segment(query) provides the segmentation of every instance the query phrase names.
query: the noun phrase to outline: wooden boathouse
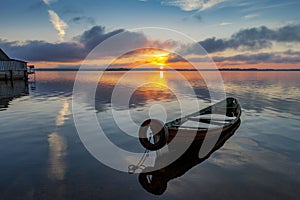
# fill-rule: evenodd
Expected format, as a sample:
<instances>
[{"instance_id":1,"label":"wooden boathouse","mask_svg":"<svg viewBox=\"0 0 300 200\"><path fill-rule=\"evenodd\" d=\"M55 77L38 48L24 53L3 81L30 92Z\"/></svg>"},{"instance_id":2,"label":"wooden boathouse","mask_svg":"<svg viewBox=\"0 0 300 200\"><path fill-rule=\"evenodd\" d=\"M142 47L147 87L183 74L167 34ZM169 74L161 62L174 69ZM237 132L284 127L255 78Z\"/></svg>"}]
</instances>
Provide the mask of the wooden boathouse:
<instances>
[{"instance_id":1,"label":"wooden boathouse","mask_svg":"<svg viewBox=\"0 0 300 200\"><path fill-rule=\"evenodd\" d=\"M6 81L11 80L9 81L18 80L22 80L20 79L26 80L28 79L27 62L19 60L12 59L7 56L4 51L0 48L0 80L4 80Z\"/></svg>"}]
</instances>

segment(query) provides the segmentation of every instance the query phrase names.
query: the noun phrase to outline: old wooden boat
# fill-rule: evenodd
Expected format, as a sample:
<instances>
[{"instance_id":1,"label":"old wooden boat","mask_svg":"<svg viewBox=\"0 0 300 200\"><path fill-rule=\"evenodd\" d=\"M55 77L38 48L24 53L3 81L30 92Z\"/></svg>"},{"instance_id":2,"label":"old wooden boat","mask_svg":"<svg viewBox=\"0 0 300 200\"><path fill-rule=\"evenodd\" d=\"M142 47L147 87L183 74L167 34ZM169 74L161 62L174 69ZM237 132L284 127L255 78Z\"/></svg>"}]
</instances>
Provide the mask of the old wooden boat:
<instances>
[{"instance_id":1,"label":"old wooden boat","mask_svg":"<svg viewBox=\"0 0 300 200\"><path fill-rule=\"evenodd\" d=\"M202 140L209 134L210 136L216 134L220 134L220 132L225 131L236 124L239 120L241 115L241 107L239 103L236 98L229 97L215 104L194 113L188 115L184 117L176 119L165 124L159 120L155 119L149 119L143 122L139 130L139 139L141 144L147 149L152 150L156 150L160 149L170 142L176 137L176 141L184 141L191 136L191 134L195 135L194 140Z\"/></svg>"},{"instance_id":2,"label":"old wooden boat","mask_svg":"<svg viewBox=\"0 0 300 200\"><path fill-rule=\"evenodd\" d=\"M129 172L134 173L138 169L142 170L138 177L139 182L144 189L149 192L156 195L160 195L164 193L167 188L168 182L174 179L183 175L195 166L201 163L207 159L216 151L223 147L223 146L230 137L235 134L236 131L239 127L241 122L239 118L238 120L234 125L222 132L218 140L212 149L207 154L207 155L201 158L199 157L199 153L203 143L203 141L198 140L193 142L185 152L177 159L169 165L165 166L164 165L164 161L171 157L179 155L172 150L165 153L161 153L158 151L156 151L156 156L153 166L144 166L142 161L138 166L129 166ZM148 156L144 156L145 160ZM161 168L160 166L164 166Z\"/></svg>"}]
</instances>

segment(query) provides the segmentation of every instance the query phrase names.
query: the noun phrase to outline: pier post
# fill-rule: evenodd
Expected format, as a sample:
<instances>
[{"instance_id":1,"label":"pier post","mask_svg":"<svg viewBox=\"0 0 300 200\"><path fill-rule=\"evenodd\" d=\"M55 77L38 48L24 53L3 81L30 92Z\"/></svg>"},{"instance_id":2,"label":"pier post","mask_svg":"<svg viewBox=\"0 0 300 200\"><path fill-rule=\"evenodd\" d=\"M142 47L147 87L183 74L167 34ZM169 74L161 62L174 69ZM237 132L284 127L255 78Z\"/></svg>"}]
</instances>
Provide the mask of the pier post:
<instances>
[{"instance_id":1,"label":"pier post","mask_svg":"<svg viewBox=\"0 0 300 200\"><path fill-rule=\"evenodd\" d=\"M27 70L24 70L24 79L26 83L28 80L28 75Z\"/></svg>"},{"instance_id":2,"label":"pier post","mask_svg":"<svg viewBox=\"0 0 300 200\"><path fill-rule=\"evenodd\" d=\"M9 70L9 72L10 78L9 76L11 82L12 80L13 82L13 71L11 70Z\"/></svg>"}]
</instances>

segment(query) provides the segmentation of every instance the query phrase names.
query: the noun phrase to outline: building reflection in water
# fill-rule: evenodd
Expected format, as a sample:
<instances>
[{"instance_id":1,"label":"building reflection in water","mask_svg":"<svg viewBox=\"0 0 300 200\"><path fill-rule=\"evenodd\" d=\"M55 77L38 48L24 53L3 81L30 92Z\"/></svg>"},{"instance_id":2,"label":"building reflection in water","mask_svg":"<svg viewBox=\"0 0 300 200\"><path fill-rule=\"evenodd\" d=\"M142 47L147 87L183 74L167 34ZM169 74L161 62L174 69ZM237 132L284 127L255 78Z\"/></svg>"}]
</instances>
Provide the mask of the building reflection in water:
<instances>
[{"instance_id":1,"label":"building reflection in water","mask_svg":"<svg viewBox=\"0 0 300 200\"><path fill-rule=\"evenodd\" d=\"M59 180L63 180L65 176L66 169L66 165L65 158L67 151L67 143L65 138L56 131L54 132L53 132L48 135L49 151L49 164L48 175L50 179ZM70 113L69 107L69 103L67 100L63 100L63 105L56 118L56 129L64 124L68 117L67 117Z\"/></svg>"},{"instance_id":2,"label":"building reflection in water","mask_svg":"<svg viewBox=\"0 0 300 200\"><path fill-rule=\"evenodd\" d=\"M176 160L176 161L165 167L151 172L151 168L156 169L162 163L164 163L164 159L174 153L177 149L169 149L168 152L161 153L160 151L156 151L156 158L153 166L143 166L143 163L139 163L141 166L135 166L135 169L138 169L139 167L143 168L141 173L138 176L139 182L144 189L150 193L157 195L161 195L166 191L168 182L173 179L174 179L183 175L192 168L197 165L201 163L205 160L209 158L211 154L221 148L229 138L233 135L240 125L241 121L239 120L234 126L227 130L222 132L220 137L218 141L214 147L211 152L210 152L203 158L199 158L198 154L202 145L203 141L194 141L185 153ZM146 154L145 157L140 160L145 159L147 156Z\"/></svg>"},{"instance_id":3,"label":"building reflection in water","mask_svg":"<svg viewBox=\"0 0 300 200\"><path fill-rule=\"evenodd\" d=\"M2 110L6 110L9 106L10 103L13 99L18 98L23 96L27 96L29 94L28 85L25 81L21 80L17 80L10 82L0 81L0 111Z\"/></svg>"}]
</instances>

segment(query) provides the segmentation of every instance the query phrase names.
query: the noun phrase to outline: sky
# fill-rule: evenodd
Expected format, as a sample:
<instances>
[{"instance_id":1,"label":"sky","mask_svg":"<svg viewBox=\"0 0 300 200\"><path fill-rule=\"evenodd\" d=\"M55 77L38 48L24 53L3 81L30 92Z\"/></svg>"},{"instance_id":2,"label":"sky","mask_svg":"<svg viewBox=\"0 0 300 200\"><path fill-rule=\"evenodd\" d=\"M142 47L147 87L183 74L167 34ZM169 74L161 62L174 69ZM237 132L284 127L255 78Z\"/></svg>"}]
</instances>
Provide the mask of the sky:
<instances>
[{"instance_id":1,"label":"sky","mask_svg":"<svg viewBox=\"0 0 300 200\"><path fill-rule=\"evenodd\" d=\"M148 63L160 65L174 65L180 67L186 56L196 62L201 62L201 56L195 52L195 45L201 45L219 68L300 68L300 0L204 0L88 0L84 1L74 0L29 0L25 1L9 0L1 0L0 35L0 46L10 57L27 61L33 64L38 68L47 67L74 67L79 66L89 53L100 43L117 34L126 33L126 38L132 39L115 48L124 48L130 46L138 48L154 48L165 49L166 52L156 51L152 49L148 51L134 51L118 61L120 66L130 65L132 61L128 56L138 57ZM158 31L155 39L144 33L137 33L132 30L144 27L157 27L174 30L192 38L195 44L184 44L175 37L163 35ZM113 55L102 55L96 66L103 66ZM175 49L181 56L167 52ZM134 63L142 63L141 60L134 59ZM134 40L135 45L127 44Z\"/></svg>"}]
</instances>

